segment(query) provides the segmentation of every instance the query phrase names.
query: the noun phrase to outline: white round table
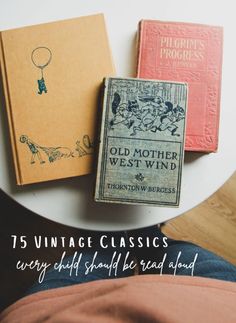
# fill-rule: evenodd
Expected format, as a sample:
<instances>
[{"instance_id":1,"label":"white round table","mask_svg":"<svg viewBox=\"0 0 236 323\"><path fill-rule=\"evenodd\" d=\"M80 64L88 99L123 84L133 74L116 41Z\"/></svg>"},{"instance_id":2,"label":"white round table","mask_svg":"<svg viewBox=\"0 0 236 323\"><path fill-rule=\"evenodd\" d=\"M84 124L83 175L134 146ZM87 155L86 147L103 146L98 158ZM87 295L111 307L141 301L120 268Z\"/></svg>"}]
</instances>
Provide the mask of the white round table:
<instances>
[{"instance_id":1,"label":"white round table","mask_svg":"<svg viewBox=\"0 0 236 323\"><path fill-rule=\"evenodd\" d=\"M224 49L219 146L218 152L209 154L186 153L183 171L181 202L179 208L146 207L97 203L93 202L94 180L94 175L90 175L81 177L20 187L16 187L4 104L1 98L0 121L0 187L16 201L27 208L44 217L70 226L93 230L115 230L140 228L169 220L187 211L202 202L218 189L230 176L234 172L236 163L235 130L236 126L235 87L236 57L235 34L236 27L233 2L209 1L168 0L164 1L148 0L116 0L112 1L102 0L95 1L87 0L72 0L68 1L56 0L41 2L34 0L1 0L0 25L1 30L87 15L103 12L105 16L110 43L118 76L135 77L136 57L136 42L135 38L139 19L154 19L172 21L184 21L224 26Z\"/></svg>"}]
</instances>

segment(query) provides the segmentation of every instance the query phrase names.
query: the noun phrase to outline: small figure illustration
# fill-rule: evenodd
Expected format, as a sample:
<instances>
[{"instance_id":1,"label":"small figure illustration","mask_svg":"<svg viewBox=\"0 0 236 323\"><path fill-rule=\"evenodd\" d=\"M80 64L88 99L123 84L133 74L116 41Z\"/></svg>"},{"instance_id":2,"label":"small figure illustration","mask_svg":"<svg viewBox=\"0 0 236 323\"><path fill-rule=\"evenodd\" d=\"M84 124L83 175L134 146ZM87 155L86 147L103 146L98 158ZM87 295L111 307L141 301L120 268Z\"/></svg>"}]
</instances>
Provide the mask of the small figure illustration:
<instances>
[{"instance_id":1,"label":"small figure illustration","mask_svg":"<svg viewBox=\"0 0 236 323\"><path fill-rule=\"evenodd\" d=\"M21 135L20 140L21 143L26 143L29 148L32 155L31 156L31 164L34 164L35 162L35 157L37 156L40 163L41 164L45 163L46 162L42 159L41 154L38 148L40 148L39 145L38 145L29 139L28 136L24 135Z\"/></svg>"},{"instance_id":2,"label":"small figure illustration","mask_svg":"<svg viewBox=\"0 0 236 323\"><path fill-rule=\"evenodd\" d=\"M33 50L31 55L31 59L33 63L36 67L40 69L41 73L41 79L39 79L37 80L38 86L38 94L42 95L43 91L45 93L47 93L47 89L43 73L44 69L48 66L51 61L52 57L52 54L50 49L42 46L43 47L38 47Z\"/></svg>"},{"instance_id":3,"label":"small figure illustration","mask_svg":"<svg viewBox=\"0 0 236 323\"><path fill-rule=\"evenodd\" d=\"M184 110L183 108L178 105L174 108L173 109L173 104L170 102L165 102L167 109L165 113L161 116L160 120L161 124L157 127L157 130L161 131L168 130L170 131L172 136L180 136L176 132L178 128L179 127L175 124L185 117Z\"/></svg>"},{"instance_id":4,"label":"small figure illustration","mask_svg":"<svg viewBox=\"0 0 236 323\"><path fill-rule=\"evenodd\" d=\"M88 135L84 135L83 138L83 144L80 143L80 140L77 140L76 142L76 146L75 150L77 151L78 157L82 157L84 156L93 154L94 150L94 143L93 143Z\"/></svg>"},{"instance_id":5,"label":"small figure illustration","mask_svg":"<svg viewBox=\"0 0 236 323\"><path fill-rule=\"evenodd\" d=\"M121 100L120 95L116 92L115 91L113 100L112 105L112 111L114 115L117 113L117 109L119 105Z\"/></svg>"},{"instance_id":6,"label":"small figure illustration","mask_svg":"<svg viewBox=\"0 0 236 323\"><path fill-rule=\"evenodd\" d=\"M83 138L83 142L84 146L88 149L94 149L94 145L95 146L93 142L91 142L91 140L89 136L90 135L84 135Z\"/></svg>"},{"instance_id":7,"label":"small figure illustration","mask_svg":"<svg viewBox=\"0 0 236 323\"><path fill-rule=\"evenodd\" d=\"M30 150L32 154L31 159L31 164L35 164L35 157L37 156L40 163L41 164L45 163L45 162L42 158L41 152L45 153L50 163L54 162L59 159L64 158L74 157L73 153L69 148L65 147L45 147L41 146L34 142L25 135L21 135L23 136L20 136L20 142L22 143L26 143Z\"/></svg>"},{"instance_id":8,"label":"small figure illustration","mask_svg":"<svg viewBox=\"0 0 236 323\"><path fill-rule=\"evenodd\" d=\"M138 103L136 99L134 100L129 100L127 101L129 102L120 104L121 98L120 100L120 96L118 93L114 93L114 98L112 104L112 111L114 115L115 116L111 119L109 124L111 129L114 129L113 126L119 124L124 124L128 129L131 128L134 123L134 119L132 118L133 116L139 119L140 117L140 112Z\"/></svg>"},{"instance_id":9,"label":"small figure illustration","mask_svg":"<svg viewBox=\"0 0 236 323\"><path fill-rule=\"evenodd\" d=\"M138 130L139 131L146 131L151 130L149 131L155 132L157 128L154 124L158 116L162 113L164 109L163 105L163 101L164 100L159 97L155 98L153 98L149 100L144 99L146 100L143 102L148 102L142 107L141 112L140 122L138 125L133 127L133 133L129 134L132 136L136 135Z\"/></svg>"},{"instance_id":10,"label":"small figure illustration","mask_svg":"<svg viewBox=\"0 0 236 323\"><path fill-rule=\"evenodd\" d=\"M76 141L76 146L75 150L78 152L78 156L81 157L82 157L88 154L86 151L81 145L79 140Z\"/></svg>"},{"instance_id":11,"label":"small figure illustration","mask_svg":"<svg viewBox=\"0 0 236 323\"><path fill-rule=\"evenodd\" d=\"M40 94L40 96L43 92L47 93L47 90L43 76L39 81L38 79L38 90L39 88L38 94Z\"/></svg>"}]
</instances>

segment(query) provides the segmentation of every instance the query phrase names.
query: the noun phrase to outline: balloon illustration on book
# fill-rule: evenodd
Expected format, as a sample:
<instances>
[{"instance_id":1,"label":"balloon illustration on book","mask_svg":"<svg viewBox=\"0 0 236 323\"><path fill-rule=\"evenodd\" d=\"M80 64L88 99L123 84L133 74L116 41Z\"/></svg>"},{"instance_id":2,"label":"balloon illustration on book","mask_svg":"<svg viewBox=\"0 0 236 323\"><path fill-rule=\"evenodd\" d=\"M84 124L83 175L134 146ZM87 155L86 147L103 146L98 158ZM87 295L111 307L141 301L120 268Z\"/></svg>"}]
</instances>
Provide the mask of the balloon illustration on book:
<instances>
[{"instance_id":1,"label":"balloon illustration on book","mask_svg":"<svg viewBox=\"0 0 236 323\"><path fill-rule=\"evenodd\" d=\"M38 94L47 93L47 88L45 83L44 74L44 69L50 64L52 57L52 53L50 49L42 46L43 47L38 47L33 50L31 55L31 59L35 67L36 66L41 72L41 78L37 80L38 86Z\"/></svg>"}]
</instances>

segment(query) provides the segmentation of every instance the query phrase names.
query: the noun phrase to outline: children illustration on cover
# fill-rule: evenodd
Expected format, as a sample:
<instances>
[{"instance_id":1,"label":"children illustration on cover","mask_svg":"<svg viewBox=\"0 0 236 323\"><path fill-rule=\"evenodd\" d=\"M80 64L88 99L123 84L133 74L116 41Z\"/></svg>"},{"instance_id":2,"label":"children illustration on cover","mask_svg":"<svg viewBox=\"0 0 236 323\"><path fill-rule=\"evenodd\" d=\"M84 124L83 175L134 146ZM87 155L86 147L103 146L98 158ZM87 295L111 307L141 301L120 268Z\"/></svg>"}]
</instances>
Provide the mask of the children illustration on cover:
<instances>
[{"instance_id":1,"label":"children illustration on cover","mask_svg":"<svg viewBox=\"0 0 236 323\"><path fill-rule=\"evenodd\" d=\"M118 126L123 125L132 131L130 131L130 136L134 136L139 132L145 132L150 131L154 133L159 132L168 131L173 136L179 136L177 130L179 121L185 118L185 112L180 103L183 98L184 93L181 92L181 86L175 90L175 93L171 92L171 84L169 88L158 88L154 86L150 86L149 84L144 84L142 88L136 88L129 85L129 82L122 82L121 86L114 89L112 101L112 107L111 107L113 116L109 123L110 128L111 130ZM137 82L139 87L143 85Z\"/></svg>"}]
</instances>

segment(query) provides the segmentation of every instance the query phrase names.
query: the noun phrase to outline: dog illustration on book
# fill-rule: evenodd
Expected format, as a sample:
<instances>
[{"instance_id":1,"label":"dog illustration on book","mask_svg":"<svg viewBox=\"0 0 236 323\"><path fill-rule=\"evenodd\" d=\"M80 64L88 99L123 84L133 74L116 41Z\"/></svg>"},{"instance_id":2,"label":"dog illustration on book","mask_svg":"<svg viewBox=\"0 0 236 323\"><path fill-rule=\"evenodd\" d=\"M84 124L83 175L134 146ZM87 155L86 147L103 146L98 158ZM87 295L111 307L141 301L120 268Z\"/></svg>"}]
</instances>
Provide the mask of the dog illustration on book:
<instances>
[{"instance_id":1,"label":"dog illustration on book","mask_svg":"<svg viewBox=\"0 0 236 323\"><path fill-rule=\"evenodd\" d=\"M31 153L31 164L34 164L36 161L35 162L36 156L41 165L42 164L46 163L45 162L42 157L42 153L44 153L47 157L49 162L51 163L61 159L61 158L65 158L74 157L74 155L72 151L68 148L59 146L60 147L44 147L34 142L26 135L21 135L20 137L20 141L21 143L25 143L28 147Z\"/></svg>"}]
</instances>

